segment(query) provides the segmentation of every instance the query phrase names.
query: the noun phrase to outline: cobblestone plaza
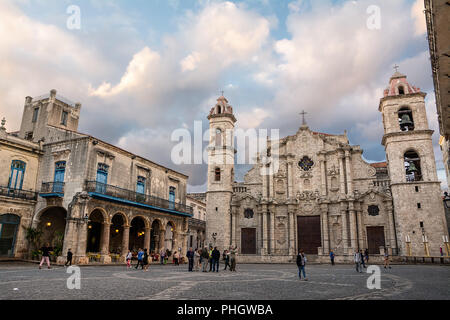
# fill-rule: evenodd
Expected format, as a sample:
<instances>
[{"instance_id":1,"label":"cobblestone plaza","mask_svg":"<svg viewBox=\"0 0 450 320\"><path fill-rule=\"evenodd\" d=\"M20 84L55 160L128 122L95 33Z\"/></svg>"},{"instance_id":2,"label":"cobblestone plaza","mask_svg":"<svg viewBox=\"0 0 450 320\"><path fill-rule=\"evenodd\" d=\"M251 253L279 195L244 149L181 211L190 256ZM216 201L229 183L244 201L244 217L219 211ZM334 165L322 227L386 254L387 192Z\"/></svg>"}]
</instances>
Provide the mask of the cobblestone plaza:
<instances>
[{"instance_id":1,"label":"cobblestone plaza","mask_svg":"<svg viewBox=\"0 0 450 320\"><path fill-rule=\"evenodd\" d=\"M187 266L151 265L148 272L134 269L129 270L121 266L87 266L81 268L81 289L67 289L67 280L70 276L63 267L39 270L35 264L16 264L2 263L0 267L0 300L60 300L236 300L290 300L335 299L353 300L357 299L380 300L415 299L426 300L431 299L448 300L450 296L450 270L449 266L431 265L393 265L391 269L381 269L381 289L368 289L366 285L369 273L357 273L352 265L307 265L308 282L298 280L296 265L258 264L238 265L237 272L221 271L217 273L187 272Z\"/></svg>"}]
</instances>

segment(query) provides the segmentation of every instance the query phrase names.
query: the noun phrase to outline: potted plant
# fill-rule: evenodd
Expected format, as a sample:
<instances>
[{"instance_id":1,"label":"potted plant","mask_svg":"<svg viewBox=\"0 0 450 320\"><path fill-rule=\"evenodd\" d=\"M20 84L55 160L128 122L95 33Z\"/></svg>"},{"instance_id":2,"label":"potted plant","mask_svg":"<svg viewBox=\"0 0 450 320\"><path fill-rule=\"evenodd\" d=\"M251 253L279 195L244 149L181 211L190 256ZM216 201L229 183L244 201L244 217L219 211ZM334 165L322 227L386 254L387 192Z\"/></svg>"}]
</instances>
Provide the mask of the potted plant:
<instances>
[{"instance_id":1,"label":"potted plant","mask_svg":"<svg viewBox=\"0 0 450 320\"><path fill-rule=\"evenodd\" d=\"M30 246L31 257L33 261L35 259L39 260L39 255L43 253L39 250L40 245L41 237L43 233L42 231L32 227L28 227L28 228L24 227L25 229L25 233L26 233L25 237L28 242Z\"/></svg>"}]
</instances>

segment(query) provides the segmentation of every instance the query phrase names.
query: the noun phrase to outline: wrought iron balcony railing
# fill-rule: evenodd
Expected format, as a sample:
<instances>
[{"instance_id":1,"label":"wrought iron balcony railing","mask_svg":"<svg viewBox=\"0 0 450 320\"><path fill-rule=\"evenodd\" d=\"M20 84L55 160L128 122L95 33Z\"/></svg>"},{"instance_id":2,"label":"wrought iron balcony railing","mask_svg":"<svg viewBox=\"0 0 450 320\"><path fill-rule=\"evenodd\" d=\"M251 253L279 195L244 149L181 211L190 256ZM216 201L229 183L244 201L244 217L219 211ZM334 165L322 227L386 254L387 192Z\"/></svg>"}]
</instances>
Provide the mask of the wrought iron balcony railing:
<instances>
[{"instance_id":1,"label":"wrought iron balcony railing","mask_svg":"<svg viewBox=\"0 0 450 320\"><path fill-rule=\"evenodd\" d=\"M28 200L37 200L37 193L33 191L28 191L24 190L14 189L8 187L4 187L0 186L0 196L4 196L8 197L13 198Z\"/></svg>"},{"instance_id":2,"label":"wrought iron balcony railing","mask_svg":"<svg viewBox=\"0 0 450 320\"><path fill-rule=\"evenodd\" d=\"M202 220L195 218L190 218L188 221L188 223L189 227L193 227L204 228L206 227L206 222L203 220Z\"/></svg>"},{"instance_id":3,"label":"wrought iron balcony railing","mask_svg":"<svg viewBox=\"0 0 450 320\"><path fill-rule=\"evenodd\" d=\"M95 193L107 196L143 204L184 213L190 214L194 213L192 207L188 206L182 204L169 201L165 199L160 198L144 194L114 186L102 183L95 181L86 181L85 186L85 190L90 193Z\"/></svg>"},{"instance_id":4,"label":"wrought iron balcony railing","mask_svg":"<svg viewBox=\"0 0 450 320\"><path fill-rule=\"evenodd\" d=\"M64 192L64 188L65 184L64 182L44 182L46 183L42 183L42 185L40 193L41 195L50 194L56 194L60 195L61 193L63 196Z\"/></svg>"}]
</instances>

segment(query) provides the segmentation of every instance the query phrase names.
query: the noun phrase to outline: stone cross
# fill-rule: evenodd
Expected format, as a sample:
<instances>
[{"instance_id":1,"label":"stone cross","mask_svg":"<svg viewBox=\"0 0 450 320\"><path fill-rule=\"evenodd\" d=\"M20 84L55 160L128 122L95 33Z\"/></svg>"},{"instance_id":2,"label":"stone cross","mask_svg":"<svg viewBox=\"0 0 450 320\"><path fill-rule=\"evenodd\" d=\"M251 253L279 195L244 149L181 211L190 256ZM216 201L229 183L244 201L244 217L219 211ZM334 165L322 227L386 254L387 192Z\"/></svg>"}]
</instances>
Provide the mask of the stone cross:
<instances>
[{"instance_id":1,"label":"stone cross","mask_svg":"<svg viewBox=\"0 0 450 320\"><path fill-rule=\"evenodd\" d=\"M303 110L300 114L301 116L302 114L302 125L306 125L305 116L305 115L308 113Z\"/></svg>"},{"instance_id":2,"label":"stone cross","mask_svg":"<svg viewBox=\"0 0 450 320\"><path fill-rule=\"evenodd\" d=\"M6 120L4 117L1 122L1 126L0 129L5 129Z\"/></svg>"},{"instance_id":3,"label":"stone cross","mask_svg":"<svg viewBox=\"0 0 450 320\"><path fill-rule=\"evenodd\" d=\"M398 65L394 65L394 68L397 73L398 71L399 66Z\"/></svg>"}]
</instances>

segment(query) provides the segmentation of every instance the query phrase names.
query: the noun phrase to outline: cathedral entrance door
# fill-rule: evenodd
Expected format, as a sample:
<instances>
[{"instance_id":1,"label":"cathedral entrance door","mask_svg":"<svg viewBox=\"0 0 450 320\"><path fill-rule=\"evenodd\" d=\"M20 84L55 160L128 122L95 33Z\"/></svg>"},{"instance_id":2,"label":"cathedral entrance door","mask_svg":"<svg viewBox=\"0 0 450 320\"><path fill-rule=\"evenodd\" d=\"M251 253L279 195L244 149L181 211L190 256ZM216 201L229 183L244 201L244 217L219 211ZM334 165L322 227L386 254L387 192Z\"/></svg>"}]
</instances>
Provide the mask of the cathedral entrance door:
<instances>
[{"instance_id":1,"label":"cathedral entrance door","mask_svg":"<svg viewBox=\"0 0 450 320\"><path fill-rule=\"evenodd\" d=\"M321 231L320 216L298 216L297 219L298 243L298 250L302 249L307 254L311 254L318 255L318 247L322 247L321 238Z\"/></svg>"},{"instance_id":2,"label":"cathedral entrance door","mask_svg":"<svg viewBox=\"0 0 450 320\"><path fill-rule=\"evenodd\" d=\"M241 253L244 254L256 254L256 229L254 228L242 228L241 231Z\"/></svg>"},{"instance_id":3,"label":"cathedral entrance door","mask_svg":"<svg viewBox=\"0 0 450 320\"><path fill-rule=\"evenodd\" d=\"M367 237L369 254L379 254L380 252L379 247L381 246L385 246L384 227L382 226L377 226L375 227L367 227Z\"/></svg>"}]
</instances>

